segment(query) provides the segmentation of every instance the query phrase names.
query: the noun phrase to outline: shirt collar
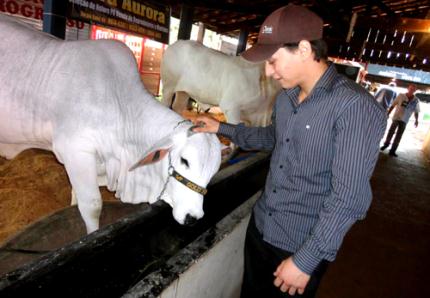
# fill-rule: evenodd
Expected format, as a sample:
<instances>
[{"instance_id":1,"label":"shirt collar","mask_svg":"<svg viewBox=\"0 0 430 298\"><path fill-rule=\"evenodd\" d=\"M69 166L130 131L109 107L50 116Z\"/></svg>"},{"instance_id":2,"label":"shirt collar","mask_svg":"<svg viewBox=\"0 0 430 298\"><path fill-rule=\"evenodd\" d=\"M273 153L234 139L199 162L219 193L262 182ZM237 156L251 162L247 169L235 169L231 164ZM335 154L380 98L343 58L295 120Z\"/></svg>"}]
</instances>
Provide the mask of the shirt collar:
<instances>
[{"instance_id":1,"label":"shirt collar","mask_svg":"<svg viewBox=\"0 0 430 298\"><path fill-rule=\"evenodd\" d=\"M334 63L329 62L329 66L321 77L317 82L315 86L314 85L314 90L322 88L323 89L327 89L325 90L330 91L333 87L336 81L336 78L338 75L336 68L334 64Z\"/></svg>"},{"instance_id":2,"label":"shirt collar","mask_svg":"<svg viewBox=\"0 0 430 298\"><path fill-rule=\"evenodd\" d=\"M317 89L324 89L328 91L330 91L333 87L336 81L336 77L338 76L338 73L333 63L330 62L328 67L324 73L317 82L312 91L313 94ZM300 86L299 88L298 86L291 89L286 89L284 90L287 95L293 100L295 104L298 104L297 99L298 96L300 91Z\"/></svg>"}]
</instances>

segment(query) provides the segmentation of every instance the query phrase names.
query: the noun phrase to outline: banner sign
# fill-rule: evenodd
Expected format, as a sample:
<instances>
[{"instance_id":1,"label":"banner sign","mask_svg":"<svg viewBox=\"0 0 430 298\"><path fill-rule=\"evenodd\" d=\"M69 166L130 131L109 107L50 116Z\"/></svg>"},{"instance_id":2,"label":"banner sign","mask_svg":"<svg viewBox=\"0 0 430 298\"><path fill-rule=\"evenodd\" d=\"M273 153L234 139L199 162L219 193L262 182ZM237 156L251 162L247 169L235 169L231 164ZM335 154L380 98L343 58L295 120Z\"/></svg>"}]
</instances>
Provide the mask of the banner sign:
<instances>
[{"instance_id":1,"label":"banner sign","mask_svg":"<svg viewBox=\"0 0 430 298\"><path fill-rule=\"evenodd\" d=\"M0 0L0 12L2 12L13 15L18 15L22 16L26 18L30 18L38 20L43 20L43 0ZM79 29L84 29L84 23L80 21L76 22L75 20L68 19L66 23L67 27L75 27Z\"/></svg>"},{"instance_id":2,"label":"banner sign","mask_svg":"<svg viewBox=\"0 0 430 298\"><path fill-rule=\"evenodd\" d=\"M90 23L94 23L145 36L151 39L167 44L169 40L170 12L170 7L159 5L147 2L134 0L68 0L69 4L68 11L68 17L84 20Z\"/></svg>"},{"instance_id":3,"label":"banner sign","mask_svg":"<svg viewBox=\"0 0 430 298\"><path fill-rule=\"evenodd\" d=\"M383 66L375 64L369 64L367 70L369 74L374 75L385 77L393 78L406 81L426 84L430 84L430 73L421 70L407 69L398 67L388 66Z\"/></svg>"}]
</instances>

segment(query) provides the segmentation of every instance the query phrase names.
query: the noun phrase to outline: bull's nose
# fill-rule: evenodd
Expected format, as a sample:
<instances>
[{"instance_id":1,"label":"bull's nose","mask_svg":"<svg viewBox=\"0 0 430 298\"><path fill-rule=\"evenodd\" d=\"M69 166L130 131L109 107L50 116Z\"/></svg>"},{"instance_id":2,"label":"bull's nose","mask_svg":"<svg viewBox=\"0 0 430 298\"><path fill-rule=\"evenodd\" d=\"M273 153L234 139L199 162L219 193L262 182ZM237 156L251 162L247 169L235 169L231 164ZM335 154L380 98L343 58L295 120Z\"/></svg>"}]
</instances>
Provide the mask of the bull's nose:
<instances>
[{"instance_id":1,"label":"bull's nose","mask_svg":"<svg viewBox=\"0 0 430 298\"><path fill-rule=\"evenodd\" d=\"M189 214L187 214L185 220L184 219L184 224L190 226L188 225L192 225L196 223L197 219Z\"/></svg>"}]
</instances>

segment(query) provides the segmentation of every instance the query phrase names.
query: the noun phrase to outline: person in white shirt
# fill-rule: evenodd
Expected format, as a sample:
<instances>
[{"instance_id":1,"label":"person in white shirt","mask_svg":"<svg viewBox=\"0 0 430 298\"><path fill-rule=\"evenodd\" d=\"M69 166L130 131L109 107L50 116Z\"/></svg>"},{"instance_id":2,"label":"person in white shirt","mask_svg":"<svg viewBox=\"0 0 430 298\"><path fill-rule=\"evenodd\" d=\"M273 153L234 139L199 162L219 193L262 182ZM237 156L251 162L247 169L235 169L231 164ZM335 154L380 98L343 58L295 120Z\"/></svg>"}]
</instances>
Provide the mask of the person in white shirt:
<instances>
[{"instance_id":1,"label":"person in white shirt","mask_svg":"<svg viewBox=\"0 0 430 298\"><path fill-rule=\"evenodd\" d=\"M395 137L390 149L389 154L391 156L397 157L396 151L398 147L403 134L410 117L414 112L415 120L415 127L419 126L418 125L418 118L420 109L419 106L419 100L414 94L418 87L414 84L409 84L407 93L398 95L388 110L388 116L394 108L396 108L392 119L392 123L390 127L383 146L379 149L382 151L389 147L394 134L396 133Z\"/></svg>"}]
</instances>

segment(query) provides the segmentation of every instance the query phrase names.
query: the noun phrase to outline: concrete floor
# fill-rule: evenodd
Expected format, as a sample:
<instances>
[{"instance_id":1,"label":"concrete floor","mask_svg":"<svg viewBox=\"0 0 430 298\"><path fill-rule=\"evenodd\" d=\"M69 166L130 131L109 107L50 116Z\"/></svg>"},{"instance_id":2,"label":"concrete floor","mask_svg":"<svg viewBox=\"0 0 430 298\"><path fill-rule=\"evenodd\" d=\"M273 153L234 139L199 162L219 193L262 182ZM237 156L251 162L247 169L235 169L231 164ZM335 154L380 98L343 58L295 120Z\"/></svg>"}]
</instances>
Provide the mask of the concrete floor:
<instances>
[{"instance_id":1,"label":"concrete floor","mask_svg":"<svg viewBox=\"0 0 430 298\"><path fill-rule=\"evenodd\" d=\"M405 133L405 137L400 145L397 158L388 156L387 151L381 153L372 179L373 193L373 202L365 220L355 224L347 236L335 262L331 264L321 284L317 298L359 298L366 297L379 298L413 298L430 297L430 163L424 156L419 147L412 145L420 143L419 131L409 124Z\"/></svg>"}]
</instances>

